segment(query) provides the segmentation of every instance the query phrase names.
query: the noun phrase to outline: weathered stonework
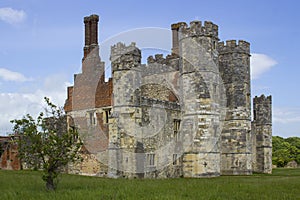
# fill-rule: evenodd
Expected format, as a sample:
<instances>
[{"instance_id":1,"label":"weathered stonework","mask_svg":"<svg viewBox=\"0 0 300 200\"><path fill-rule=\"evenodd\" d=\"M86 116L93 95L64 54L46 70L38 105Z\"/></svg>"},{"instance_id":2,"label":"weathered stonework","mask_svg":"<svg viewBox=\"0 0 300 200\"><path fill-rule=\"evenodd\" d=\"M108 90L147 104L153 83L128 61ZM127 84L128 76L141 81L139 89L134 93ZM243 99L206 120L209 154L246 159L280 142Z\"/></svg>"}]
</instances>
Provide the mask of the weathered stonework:
<instances>
[{"instance_id":1,"label":"weathered stonework","mask_svg":"<svg viewBox=\"0 0 300 200\"><path fill-rule=\"evenodd\" d=\"M222 161L222 174L252 174L252 160L251 153L252 155L251 134L251 109L250 86L250 43L240 40L237 44L235 40L231 40L226 42L226 46L223 41L218 45L219 57L219 64L221 76L226 89L227 106L227 112L222 133L222 155L221 153Z\"/></svg>"},{"instance_id":2,"label":"weathered stonework","mask_svg":"<svg viewBox=\"0 0 300 200\"><path fill-rule=\"evenodd\" d=\"M270 96L266 97L263 95L259 97L256 96L253 100L253 108L254 106L253 115L254 113L252 125L253 143L253 150L254 148L253 154L254 166L253 164L254 171L262 173L272 173L272 97Z\"/></svg>"},{"instance_id":3,"label":"weathered stonework","mask_svg":"<svg viewBox=\"0 0 300 200\"><path fill-rule=\"evenodd\" d=\"M148 57L147 64L141 64L141 51L134 42L129 45L118 43L111 47L111 59L112 76L107 83L104 79L104 64L99 56L99 48L97 36L98 30L97 25L99 18L95 15L84 18L85 28L85 42L82 73L74 76L74 86L68 88L68 98L65 105L65 110L69 116L68 121L69 125L78 128L84 141L84 162L69 171L74 173L107 176L112 177L146 178L189 177L201 177L218 176L224 174L251 174L254 170L265 173L271 172L271 141L260 135L271 136L271 101L254 99L254 108L259 117L254 119L251 127L250 56L250 43L243 41L235 41L219 42L218 33L218 26L210 22L192 21L189 26L183 22L172 24L172 54L165 57L161 54ZM260 119L267 114L268 120Z\"/></svg>"}]
</instances>

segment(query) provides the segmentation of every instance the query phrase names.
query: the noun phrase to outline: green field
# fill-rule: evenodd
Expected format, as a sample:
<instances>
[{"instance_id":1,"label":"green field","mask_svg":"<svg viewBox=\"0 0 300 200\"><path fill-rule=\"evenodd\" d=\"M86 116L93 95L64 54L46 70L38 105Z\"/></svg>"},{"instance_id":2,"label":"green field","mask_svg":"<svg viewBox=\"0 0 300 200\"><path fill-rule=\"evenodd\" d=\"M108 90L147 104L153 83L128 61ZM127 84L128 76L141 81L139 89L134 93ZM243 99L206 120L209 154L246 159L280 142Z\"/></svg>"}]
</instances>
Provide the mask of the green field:
<instances>
[{"instance_id":1,"label":"green field","mask_svg":"<svg viewBox=\"0 0 300 200\"><path fill-rule=\"evenodd\" d=\"M8 171L0 170L0 200L13 199L62 199L64 200L71 199L149 199L237 199L241 200L248 199L253 199L257 200L264 199L278 199L282 200L287 199L300 199L300 169L275 169L272 175L263 175L257 174L250 176L223 176L215 178L189 179L164 179L156 180L144 179L140 180L116 179L112 179L93 177L89 177L74 175L63 175L56 191L52 192L46 191L44 184L41 178L41 173L36 171Z\"/></svg>"}]
</instances>

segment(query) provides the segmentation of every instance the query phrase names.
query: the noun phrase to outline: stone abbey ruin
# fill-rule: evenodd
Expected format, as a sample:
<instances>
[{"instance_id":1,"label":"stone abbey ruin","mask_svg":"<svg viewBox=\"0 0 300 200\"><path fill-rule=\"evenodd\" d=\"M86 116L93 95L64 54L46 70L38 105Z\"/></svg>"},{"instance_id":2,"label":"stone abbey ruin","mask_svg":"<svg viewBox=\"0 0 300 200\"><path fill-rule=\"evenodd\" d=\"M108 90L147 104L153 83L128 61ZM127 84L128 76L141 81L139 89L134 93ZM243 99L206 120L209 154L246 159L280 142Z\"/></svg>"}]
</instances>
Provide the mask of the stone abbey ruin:
<instances>
[{"instance_id":1,"label":"stone abbey ruin","mask_svg":"<svg viewBox=\"0 0 300 200\"><path fill-rule=\"evenodd\" d=\"M98 26L99 18L96 14L84 18L85 30L85 37L84 56L82 60L82 73L74 74L74 86L68 87L68 96L64 108L68 116L68 123L69 127L77 128L81 134L84 144L81 152L84 158L83 162L69 167L69 173L114 177L143 178L191 177L203 177L225 175L249 175L253 172L272 173L272 103L271 96L265 96L255 97L253 101L253 113L251 109L250 56L250 44L244 40L220 42L218 36L218 26L210 22L191 21L189 26L183 22L171 24L172 36L172 53L165 57L161 54L148 57L147 64L141 64L141 51L134 42L130 44L118 43L112 46L110 57L112 73L111 78L105 81L105 64L99 56L98 33Z\"/></svg>"}]
</instances>

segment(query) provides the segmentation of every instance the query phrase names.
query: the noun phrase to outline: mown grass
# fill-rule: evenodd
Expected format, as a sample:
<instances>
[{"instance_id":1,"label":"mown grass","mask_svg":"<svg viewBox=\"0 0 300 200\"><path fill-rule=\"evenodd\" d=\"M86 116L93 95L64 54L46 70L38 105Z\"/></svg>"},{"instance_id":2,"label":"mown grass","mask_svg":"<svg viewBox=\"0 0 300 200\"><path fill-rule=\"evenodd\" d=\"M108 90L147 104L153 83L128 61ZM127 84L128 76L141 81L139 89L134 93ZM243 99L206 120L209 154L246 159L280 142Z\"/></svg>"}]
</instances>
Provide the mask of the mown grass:
<instances>
[{"instance_id":1,"label":"mown grass","mask_svg":"<svg viewBox=\"0 0 300 200\"><path fill-rule=\"evenodd\" d=\"M135 179L131 180L125 179L112 179L80 176L76 175L63 175L56 191L52 192L46 191L44 184L41 178L41 173L36 171L8 171L0 170L0 200L13 199L61 199L65 200L72 199L158 199L211 199L215 200L220 199L237 199L241 200L248 199L278 199L282 200L287 199L300 199L300 169L275 169L272 175L265 175L257 174L250 176L223 176L215 178L191 179L161 179L157 180L149 179Z\"/></svg>"}]
</instances>

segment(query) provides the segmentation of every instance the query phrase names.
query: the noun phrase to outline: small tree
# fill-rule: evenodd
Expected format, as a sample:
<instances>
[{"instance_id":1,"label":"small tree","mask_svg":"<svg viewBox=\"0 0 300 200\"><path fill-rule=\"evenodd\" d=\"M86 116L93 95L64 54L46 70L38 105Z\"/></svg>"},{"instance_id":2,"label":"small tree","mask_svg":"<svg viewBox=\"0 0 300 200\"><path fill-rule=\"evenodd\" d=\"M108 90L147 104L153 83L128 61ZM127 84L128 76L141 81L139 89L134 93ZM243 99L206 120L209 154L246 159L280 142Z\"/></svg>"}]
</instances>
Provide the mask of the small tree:
<instances>
[{"instance_id":1,"label":"small tree","mask_svg":"<svg viewBox=\"0 0 300 200\"><path fill-rule=\"evenodd\" d=\"M78 153L82 145L82 143L78 136L78 132L75 128L69 129L67 127L67 121L63 109L51 103L49 99L45 97L45 100L47 104L45 111L40 113L36 120L29 114L18 120L13 120L11 121L14 125L13 131L20 137L16 137L18 141L18 155L24 164L25 163L28 168L39 169L43 169L43 179L46 183L46 188L49 190L55 190L58 182L58 176L70 162L74 162L81 159Z\"/></svg>"}]
</instances>

